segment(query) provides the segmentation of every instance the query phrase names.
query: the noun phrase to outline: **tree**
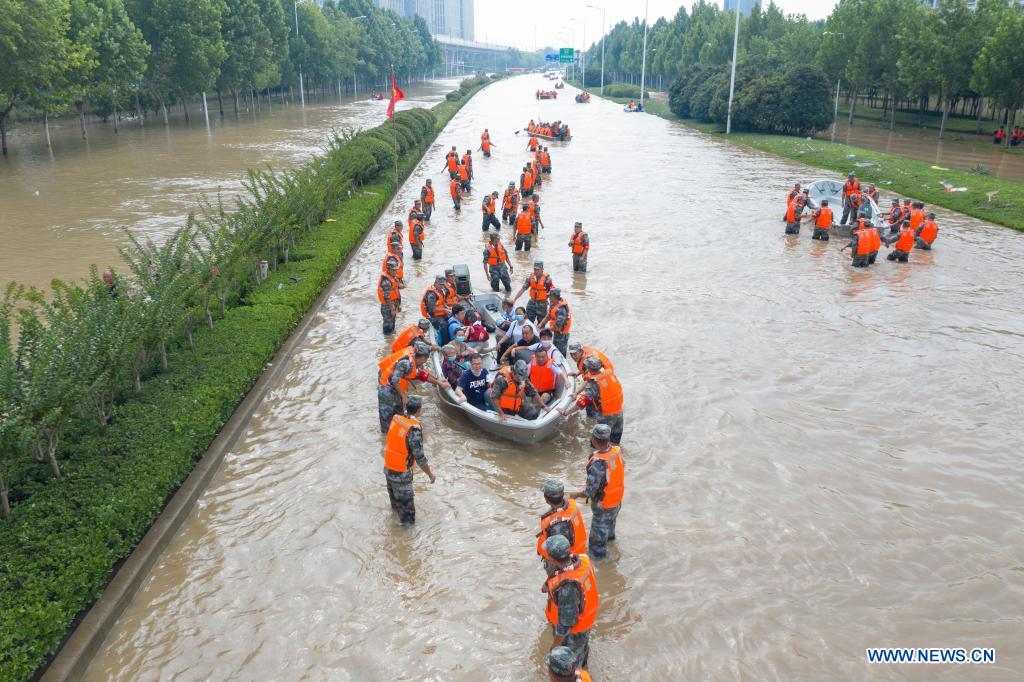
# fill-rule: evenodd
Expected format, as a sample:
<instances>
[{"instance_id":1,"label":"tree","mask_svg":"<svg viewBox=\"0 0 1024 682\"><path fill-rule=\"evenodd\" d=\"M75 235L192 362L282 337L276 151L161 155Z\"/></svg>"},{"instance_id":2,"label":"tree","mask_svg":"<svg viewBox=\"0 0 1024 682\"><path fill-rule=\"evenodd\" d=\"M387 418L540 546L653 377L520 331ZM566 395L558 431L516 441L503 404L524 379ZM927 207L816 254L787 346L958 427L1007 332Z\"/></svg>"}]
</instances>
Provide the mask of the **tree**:
<instances>
[{"instance_id":1,"label":"tree","mask_svg":"<svg viewBox=\"0 0 1024 682\"><path fill-rule=\"evenodd\" d=\"M166 124L167 120L166 101L170 99L196 95L213 87L226 54L221 31L223 0L128 0L129 14L142 31L152 50L146 72L146 86L152 96L161 106Z\"/></svg>"},{"instance_id":2,"label":"tree","mask_svg":"<svg viewBox=\"0 0 1024 682\"><path fill-rule=\"evenodd\" d=\"M993 34L984 40L984 45L974 65L974 76L973 81L978 89L988 93L998 105L1005 107L1010 121L1014 118L1009 112L1014 112L1024 104L1024 14L1018 11L1008 11L1003 14Z\"/></svg>"},{"instance_id":3,"label":"tree","mask_svg":"<svg viewBox=\"0 0 1024 682\"><path fill-rule=\"evenodd\" d=\"M0 149L5 157L8 151L6 134L9 117L16 104L30 100L54 87L63 72L80 58L68 37L70 19L68 0L51 0L29 3L22 0L0 0Z\"/></svg>"},{"instance_id":4,"label":"tree","mask_svg":"<svg viewBox=\"0 0 1024 682\"><path fill-rule=\"evenodd\" d=\"M221 30L226 56L221 64L216 84L220 113L223 117L222 91L226 90L233 95L235 113L238 113L238 96L243 87L249 88L256 87L260 76L276 66L277 58L272 33L263 20L263 13L256 0L224 0L224 10L221 22Z\"/></svg>"}]
</instances>

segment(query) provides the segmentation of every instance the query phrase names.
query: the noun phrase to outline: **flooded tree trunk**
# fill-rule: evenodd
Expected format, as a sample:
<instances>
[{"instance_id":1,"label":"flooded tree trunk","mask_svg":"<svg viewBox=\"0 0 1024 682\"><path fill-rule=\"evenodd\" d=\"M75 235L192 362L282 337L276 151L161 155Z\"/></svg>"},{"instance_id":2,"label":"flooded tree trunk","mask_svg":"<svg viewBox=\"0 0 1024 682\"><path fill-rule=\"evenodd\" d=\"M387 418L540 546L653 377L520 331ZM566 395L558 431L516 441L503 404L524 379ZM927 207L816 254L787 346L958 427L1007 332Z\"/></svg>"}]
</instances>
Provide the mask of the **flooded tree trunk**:
<instances>
[{"instance_id":1,"label":"flooded tree trunk","mask_svg":"<svg viewBox=\"0 0 1024 682\"><path fill-rule=\"evenodd\" d=\"M944 105L942 109L942 116L938 138L941 139L943 138L948 119L949 112L950 106L950 99L947 97L944 102Z\"/></svg>"},{"instance_id":2,"label":"flooded tree trunk","mask_svg":"<svg viewBox=\"0 0 1024 682\"><path fill-rule=\"evenodd\" d=\"M114 129L115 135L119 133L118 109L116 102L113 106L113 119Z\"/></svg>"},{"instance_id":3,"label":"flooded tree trunk","mask_svg":"<svg viewBox=\"0 0 1024 682\"><path fill-rule=\"evenodd\" d=\"M83 140L87 140L87 134L85 125L84 106L84 100L78 100L77 105L79 116L80 127Z\"/></svg>"},{"instance_id":4,"label":"flooded tree trunk","mask_svg":"<svg viewBox=\"0 0 1024 682\"><path fill-rule=\"evenodd\" d=\"M135 93L135 105L136 115L140 126L144 125L144 115L141 107L140 100L138 93Z\"/></svg>"},{"instance_id":5,"label":"flooded tree trunk","mask_svg":"<svg viewBox=\"0 0 1024 682\"><path fill-rule=\"evenodd\" d=\"M224 118L224 111L221 91L218 87L217 91L217 95L219 110L219 114L222 119Z\"/></svg>"},{"instance_id":6,"label":"flooded tree trunk","mask_svg":"<svg viewBox=\"0 0 1024 682\"><path fill-rule=\"evenodd\" d=\"M182 98L181 103L182 109L184 114L184 118L187 125L190 123L189 113L186 101Z\"/></svg>"},{"instance_id":7,"label":"flooded tree trunk","mask_svg":"<svg viewBox=\"0 0 1024 682\"><path fill-rule=\"evenodd\" d=\"M237 117L239 110L239 103L238 92L237 88L233 90L233 100L234 112Z\"/></svg>"},{"instance_id":8,"label":"flooded tree trunk","mask_svg":"<svg viewBox=\"0 0 1024 682\"><path fill-rule=\"evenodd\" d=\"M48 114L48 110L44 108L43 112L44 128L45 138L48 149L52 149L51 139L49 125Z\"/></svg>"}]
</instances>

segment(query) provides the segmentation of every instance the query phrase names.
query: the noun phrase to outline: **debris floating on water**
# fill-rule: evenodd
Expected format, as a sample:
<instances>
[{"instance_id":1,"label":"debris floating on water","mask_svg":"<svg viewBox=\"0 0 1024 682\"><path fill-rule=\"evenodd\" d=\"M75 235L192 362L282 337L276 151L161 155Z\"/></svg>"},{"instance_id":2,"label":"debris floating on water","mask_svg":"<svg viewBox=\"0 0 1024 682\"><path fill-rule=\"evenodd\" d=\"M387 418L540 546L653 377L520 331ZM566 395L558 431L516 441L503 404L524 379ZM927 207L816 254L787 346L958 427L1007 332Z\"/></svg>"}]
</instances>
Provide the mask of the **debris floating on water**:
<instances>
[{"instance_id":1,"label":"debris floating on water","mask_svg":"<svg viewBox=\"0 0 1024 682\"><path fill-rule=\"evenodd\" d=\"M946 171L950 170L949 168L941 167L937 165L933 165L929 167L934 170L941 170Z\"/></svg>"},{"instance_id":2,"label":"debris floating on water","mask_svg":"<svg viewBox=\"0 0 1024 682\"><path fill-rule=\"evenodd\" d=\"M879 165L874 162L860 162L853 164L856 166L854 167L863 168L876 166Z\"/></svg>"},{"instance_id":3,"label":"debris floating on water","mask_svg":"<svg viewBox=\"0 0 1024 682\"><path fill-rule=\"evenodd\" d=\"M991 202L993 197L999 193L999 190L996 190L992 191L986 192L986 196L987 196L989 202Z\"/></svg>"}]
</instances>

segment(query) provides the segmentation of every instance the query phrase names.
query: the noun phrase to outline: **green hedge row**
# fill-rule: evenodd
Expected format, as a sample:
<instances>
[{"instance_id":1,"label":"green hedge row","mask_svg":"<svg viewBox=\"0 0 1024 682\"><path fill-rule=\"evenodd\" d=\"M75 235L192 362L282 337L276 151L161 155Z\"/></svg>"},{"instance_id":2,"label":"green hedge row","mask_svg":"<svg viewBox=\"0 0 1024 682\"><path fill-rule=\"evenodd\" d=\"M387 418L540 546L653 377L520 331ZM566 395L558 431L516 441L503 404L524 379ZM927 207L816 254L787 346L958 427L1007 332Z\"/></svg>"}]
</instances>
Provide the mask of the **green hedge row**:
<instances>
[{"instance_id":1,"label":"green hedge row","mask_svg":"<svg viewBox=\"0 0 1024 682\"><path fill-rule=\"evenodd\" d=\"M241 294L237 307L229 307L211 330L201 324L194 332L192 349L179 340L169 347L169 370L148 377L137 394L125 389L126 401L116 406L109 427L104 433L87 420L72 420L65 432L59 452L63 478L51 479L41 465L22 469L11 477L12 520L0 523L0 680L23 680L31 677L56 649L72 619L101 594L115 564L128 555L187 476L275 353L395 192L395 134L403 151L397 162L401 176L407 175L450 118L487 79L463 81L459 97L428 110L401 111L392 122L361 134L344 144L349 154L327 154L310 162L321 170L335 163L341 176L356 166L363 177L365 165L375 169L375 182L355 191L331 212L336 221L317 224L297 240L291 258L259 285Z\"/></svg>"}]
</instances>

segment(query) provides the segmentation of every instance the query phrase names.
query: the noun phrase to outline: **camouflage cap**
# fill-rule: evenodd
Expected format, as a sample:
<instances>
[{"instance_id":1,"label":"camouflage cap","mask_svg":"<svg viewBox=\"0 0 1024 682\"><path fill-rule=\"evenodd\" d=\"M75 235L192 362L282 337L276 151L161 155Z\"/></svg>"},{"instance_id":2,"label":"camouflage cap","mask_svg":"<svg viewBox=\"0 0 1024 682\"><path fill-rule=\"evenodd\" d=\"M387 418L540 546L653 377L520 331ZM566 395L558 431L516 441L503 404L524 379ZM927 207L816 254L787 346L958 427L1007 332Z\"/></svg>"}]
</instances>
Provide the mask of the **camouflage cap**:
<instances>
[{"instance_id":1,"label":"camouflage cap","mask_svg":"<svg viewBox=\"0 0 1024 682\"><path fill-rule=\"evenodd\" d=\"M421 409L423 402L421 396L410 396L407 400L407 407L413 409Z\"/></svg>"},{"instance_id":2,"label":"camouflage cap","mask_svg":"<svg viewBox=\"0 0 1024 682\"><path fill-rule=\"evenodd\" d=\"M429 346L421 342L417 341L414 347L414 354L417 356L429 356L430 350Z\"/></svg>"},{"instance_id":3,"label":"camouflage cap","mask_svg":"<svg viewBox=\"0 0 1024 682\"><path fill-rule=\"evenodd\" d=\"M568 347L569 354L573 354L578 352L582 352L583 347L580 342L571 342Z\"/></svg>"},{"instance_id":4,"label":"camouflage cap","mask_svg":"<svg viewBox=\"0 0 1024 682\"><path fill-rule=\"evenodd\" d=\"M430 321L425 318L421 318L416 325L422 330L426 330L430 329L431 325Z\"/></svg>"},{"instance_id":5,"label":"camouflage cap","mask_svg":"<svg viewBox=\"0 0 1024 682\"><path fill-rule=\"evenodd\" d=\"M559 535L553 535L543 542L543 549L550 557L556 561L563 562L568 560L570 555L570 545L569 541L565 536Z\"/></svg>"},{"instance_id":6,"label":"camouflage cap","mask_svg":"<svg viewBox=\"0 0 1024 682\"><path fill-rule=\"evenodd\" d=\"M559 298L561 298L561 292L560 288L552 288L549 292L549 296L553 296Z\"/></svg>"},{"instance_id":7,"label":"camouflage cap","mask_svg":"<svg viewBox=\"0 0 1024 682\"><path fill-rule=\"evenodd\" d=\"M445 284L446 282L446 278L442 275L436 275L435 278L435 284Z\"/></svg>"},{"instance_id":8,"label":"camouflage cap","mask_svg":"<svg viewBox=\"0 0 1024 682\"><path fill-rule=\"evenodd\" d=\"M567 647L563 646L559 646L551 649L549 653L545 657L545 662L550 672L559 676L570 676L575 673L577 658L573 651Z\"/></svg>"},{"instance_id":9,"label":"camouflage cap","mask_svg":"<svg viewBox=\"0 0 1024 682\"><path fill-rule=\"evenodd\" d=\"M592 430L592 436L597 439L602 441L610 439L611 435L611 427L606 424L596 424Z\"/></svg>"},{"instance_id":10,"label":"camouflage cap","mask_svg":"<svg viewBox=\"0 0 1024 682\"><path fill-rule=\"evenodd\" d=\"M526 378L529 374L529 367L525 361L521 360L517 360L513 366L513 373L517 376L521 378Z\"/></svg>"},{"instance_id":11,"label":"camouflage cap","mask_svg":"<svg viewBox=\"0 0 1024 682\"><path fill-rule=\"evenodd\" d=\"M445 268L444 273L445 277L450 276L454 276L455 272L453 268Z\"/></svg>"},{"instance_id":12,"label":"camouflage cap","mask_svg":"<svg viewBox=\"0 0 1024 682\"><path fill-rule=\"evenodd\" d=\"M544 496L550 498L561 498L564 494L564 485L561 480L549 479L543 484L542 489Z\"/></svg>"},{"instance_id":13,"label":"camouflage cap","mask_svg":"<svg viewBox=\"0 0 1024 682\"><path fill-rule=\"evenodd\" d=\"M600 370L603 366L603 364L599 358L592 356L587 358L584 362L584 368L591 372L595 372Z\"/></svg>"},{"instance_id":14,"label":"camouflage cap","mask_svg":"<svg viewBox=\"0 0 1024 682\"><path fill-rule=\"evenodd\" d=\"M538 261L534 261L533 266L534 269L543 269L544 265L543 261L537 260Z\"/></svg>"}]
</instances>

